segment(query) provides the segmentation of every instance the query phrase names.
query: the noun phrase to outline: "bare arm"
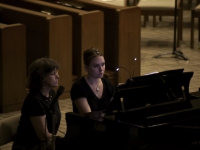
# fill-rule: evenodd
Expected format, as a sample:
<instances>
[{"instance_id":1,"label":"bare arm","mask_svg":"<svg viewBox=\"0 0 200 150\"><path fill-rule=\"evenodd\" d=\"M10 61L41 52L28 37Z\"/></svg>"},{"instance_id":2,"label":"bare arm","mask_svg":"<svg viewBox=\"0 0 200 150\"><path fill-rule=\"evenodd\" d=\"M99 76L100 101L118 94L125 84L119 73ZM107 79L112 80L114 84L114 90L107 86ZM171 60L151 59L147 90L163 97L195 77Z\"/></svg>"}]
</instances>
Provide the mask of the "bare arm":
<instances>
[{"instance_id":1,"label":"bare arm","mask_svg":"<svg viewBox=\"0 0 200 150\"><path fill-rule=\"evenodd\" d=\"M49 141L52 140L52 134L50 133L49 132L47 128L46 119L46 115L42 115L44 116L36 116L30 117L31 122L35 130L38 137L41 141L47 141L45 140Z\"/></svg>"},{"instance_id":2,"label":"bare arm","mask_svg":"<svg viewBox=\"0 0 200 150\"><path fill-rule=\"evenodd\" d=\"M75 98L74 102L77 108L81 114L83 114L91 112L91 109L88 103L86 98L84 97L76 99Z\"/></svg>"}]
</instances>

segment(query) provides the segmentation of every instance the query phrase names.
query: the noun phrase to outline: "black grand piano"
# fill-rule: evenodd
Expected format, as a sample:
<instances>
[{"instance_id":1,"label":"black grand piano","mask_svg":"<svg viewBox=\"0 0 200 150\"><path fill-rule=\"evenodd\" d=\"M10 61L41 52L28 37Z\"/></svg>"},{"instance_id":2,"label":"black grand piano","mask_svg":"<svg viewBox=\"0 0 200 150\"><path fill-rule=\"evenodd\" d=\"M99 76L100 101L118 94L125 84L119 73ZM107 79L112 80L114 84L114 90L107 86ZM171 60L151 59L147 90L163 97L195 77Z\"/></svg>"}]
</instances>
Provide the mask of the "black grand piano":
<instances>
[{"instance_id":1,"label":"black grand piano","mask_svg":"<svg viewBox=\"0 0 200 150\"><path fill-rule=\"evenodd\" d=\"M191 149L196 147L192 145L193 142L200 141L200 101L199 97L200 95L199 91L193 94L181 90L179 93L174 90L175 97L180 97L175 100L169 99L169 101L157 101L151 104L149 101L138 107L129 108L124 110L118 108L117 106L117 111L113 109L113 111L107 111L107 114L102 122L96 121L89 118L84 117L79 114L76 114L72 112L66 113L67 131L66 137L75 143L79 143L78 145L84 146L88 149L120 149L124 150L137 149L142 149L146 150L153 149ZM183 94L181 99L179 94ZM91 145L92 142L95 146L95 147ZM117 95L123 96L118 93Z\"/></svg>"},{"instance_id":2,"label":"black grand piano","mask_svg":"<svg viewBox=\"0 0 200 150\"><path fill-rule=\"evenodd\" d=\"M188 146L188 150L191 143L200 140L200 99L190 101L179 101L174 103L172 102L161 104L149 106L145 108L141 108L130 110L126 112L116 112L111 115L107 115L102 122L96 121L89 118L85 118L78 114L72 113L66 113L67 130L67 136L72 137L76 140L80 138L83 143L88 143L85 140L89 142L94 141L91 143L102 143L97 145L103 146L100 149L108 147L112 148L116 148L127 149L128 147L132 149L140 149L144 146L161 144L167 145L171 144L175 146ZM84 138L84 142L82 141Z\"/></svg>"}]
</instances>

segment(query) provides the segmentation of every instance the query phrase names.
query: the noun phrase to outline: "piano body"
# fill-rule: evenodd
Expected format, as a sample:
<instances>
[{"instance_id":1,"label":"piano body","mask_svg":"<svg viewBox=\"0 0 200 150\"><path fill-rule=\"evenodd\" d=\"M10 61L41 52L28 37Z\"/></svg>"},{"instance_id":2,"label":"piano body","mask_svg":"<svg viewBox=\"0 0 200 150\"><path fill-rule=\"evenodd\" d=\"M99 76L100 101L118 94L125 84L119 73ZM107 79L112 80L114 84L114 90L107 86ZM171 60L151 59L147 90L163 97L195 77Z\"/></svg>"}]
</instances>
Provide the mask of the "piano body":
<instances>
[{"instance_id":1,"label":"piano body","mask_svg":"<svg viewBox=\"0 0 200 150\"><path fill-rule=\"evenodd\" d=\"M153 105L145 107L137 108L124 112L116 112L112 114L105 116L102 122L87 118L75 113L71 112L66 113L67 132L66 137L69 139L74 139L79 142L88 143L85 141L93 141L93 143L97 142L97 144L103 146L99 149L110 147L111 148L132 149L140 149L144 146L156 144L164 144L168 145L171 144L183 146L190 146L190 143L196 140L200 140L200 99L197 99L189 101L182 101L168 102L160 104Z\"/></svg>"},{"instance_id":2,"label":"piano body","mask_svg":"<svg viewBox=\"0 0 200 150\"><path fill-rule=\"evenodd\" d=\"M184 149L191 149L191 143L200 140L200 91L193 93L189 93L189 82L194 72L185 73L181 72L184 70L178 70L174 71L170 71L162 72L161 75L168 82L162 82L174 91L175 99L167 99L164 101L156 101L156 103L150 103L142 105L139 107L134 107L126 109L119 109L119 106L110 108L117 108L117 111L105 111L108 113L102 122L87 118L75 113L71 112L66 113L67 132L66 135L67 138L80 143L83 145L89 141L91 141L97 145L99 149L110 148L114 149L115 148L125 150L136 149L141 149L148 150L148 145L170 145L182 147ZM141 80L141 76L137 78L136 77L134 83L128 83L129 88L131 84L137 85L139 83L143 83L142 87L145 82L136 82ZM145 79L149 78L150 80L157 75L153 75L151 76L144 76ZM122 89L126 89L127 85L119 87L121 88L118 92ZM117 103L115 102L112 104L119 104L119 99L116 98ZM86 144L86 148L92 149L95 147L90 147ZM134 97L126 97L126 99L134 99ZM146 101L144 96L140 101ZM118 96L124 97L123 96L118 93ZM173 76L172 72L176 72ZM134 93L132 90L130 94Z\"/></svg>"}]
</instances>

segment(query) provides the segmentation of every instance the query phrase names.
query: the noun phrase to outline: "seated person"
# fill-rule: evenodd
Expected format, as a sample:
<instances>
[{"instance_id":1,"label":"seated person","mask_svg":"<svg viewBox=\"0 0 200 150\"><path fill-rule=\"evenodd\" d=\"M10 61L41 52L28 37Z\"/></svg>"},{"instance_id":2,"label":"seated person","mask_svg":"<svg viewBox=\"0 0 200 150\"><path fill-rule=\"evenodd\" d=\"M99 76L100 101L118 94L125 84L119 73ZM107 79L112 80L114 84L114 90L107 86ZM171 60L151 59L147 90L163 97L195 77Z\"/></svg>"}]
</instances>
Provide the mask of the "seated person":
<instances>
[{"instance_id":1,"label":"seated person","mask_svg":"<svg viewBox=\"0 0 200 150\"><path fill-rule=\"evenodd\" d=\"M87 74L82 77L77 81L73 84L70 93L73 106L73 112L78 113L80 113L96 120L102 121L102 117L104 117L104 115L103 111L107 109L111 102L113 98L115 89L114 85L107 79L102 76L104 76L105 68L105 61L103 56L101 52L97 49L93 47L89 49L88 49L83 52L83 58L85 70L87 71Z\"/></svg>"},{"instance_id":2,"label":"seated person","mask_svg":"<svg viewBox=\"0 0 200 150\"><path fill-rule=\"evenodd\" d=\"M52 149L53 140L58 129L60 124L61 116L59 105L57 100L52 107L51 104L55 95L55 91L52 89L58 86L58 81L59 77L58 73L59 65L56 61L48 58L42 58L36 60L30 65L29 69L28 78L28 82L27 87L29 91L23 103L21 111L21 116L18 128L17 133L12 146L12 150L35 150ZM54 117L55 128L53 130L52 123L52 116L50 108L51 106L53 109L55 114ZM54 135L51 134L54 133Z\"/></svg>"}]
</instances>

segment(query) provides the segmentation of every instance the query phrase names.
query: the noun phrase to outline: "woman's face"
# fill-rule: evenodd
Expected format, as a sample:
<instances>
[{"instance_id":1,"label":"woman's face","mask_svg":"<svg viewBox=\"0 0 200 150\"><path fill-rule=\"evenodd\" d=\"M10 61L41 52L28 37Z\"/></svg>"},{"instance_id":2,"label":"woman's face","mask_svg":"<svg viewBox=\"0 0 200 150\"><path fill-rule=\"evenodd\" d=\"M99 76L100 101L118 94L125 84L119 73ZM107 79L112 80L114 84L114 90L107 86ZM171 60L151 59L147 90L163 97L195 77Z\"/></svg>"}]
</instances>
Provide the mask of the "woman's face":
<instances>
[{"instance_id":1,"label":"woman's face","mask_svg":"<svg viewBox=\"0 0 200 150\"><path fill-rule=\"evenodd\" d=\"M89 76L91 76L95 78L102 78L104 74L105 70L105 61L103 56L97 56L93 58L92 59L89 64L89 66L85 66L86 70L87 71Z\"/></svg>"},{"instance_id":2,"label":"woman's face","mask_svg":"<svg viewBox=\"0 0 200 150\"><path fill-rule=\"evenodd\" d=\"M58 86L58 77L59 79L58 70L56 69L52 71L52 72L47 74L44 78L44 86L49 86L47 87L53 88Z\"/></svg>"}]
</instances>

